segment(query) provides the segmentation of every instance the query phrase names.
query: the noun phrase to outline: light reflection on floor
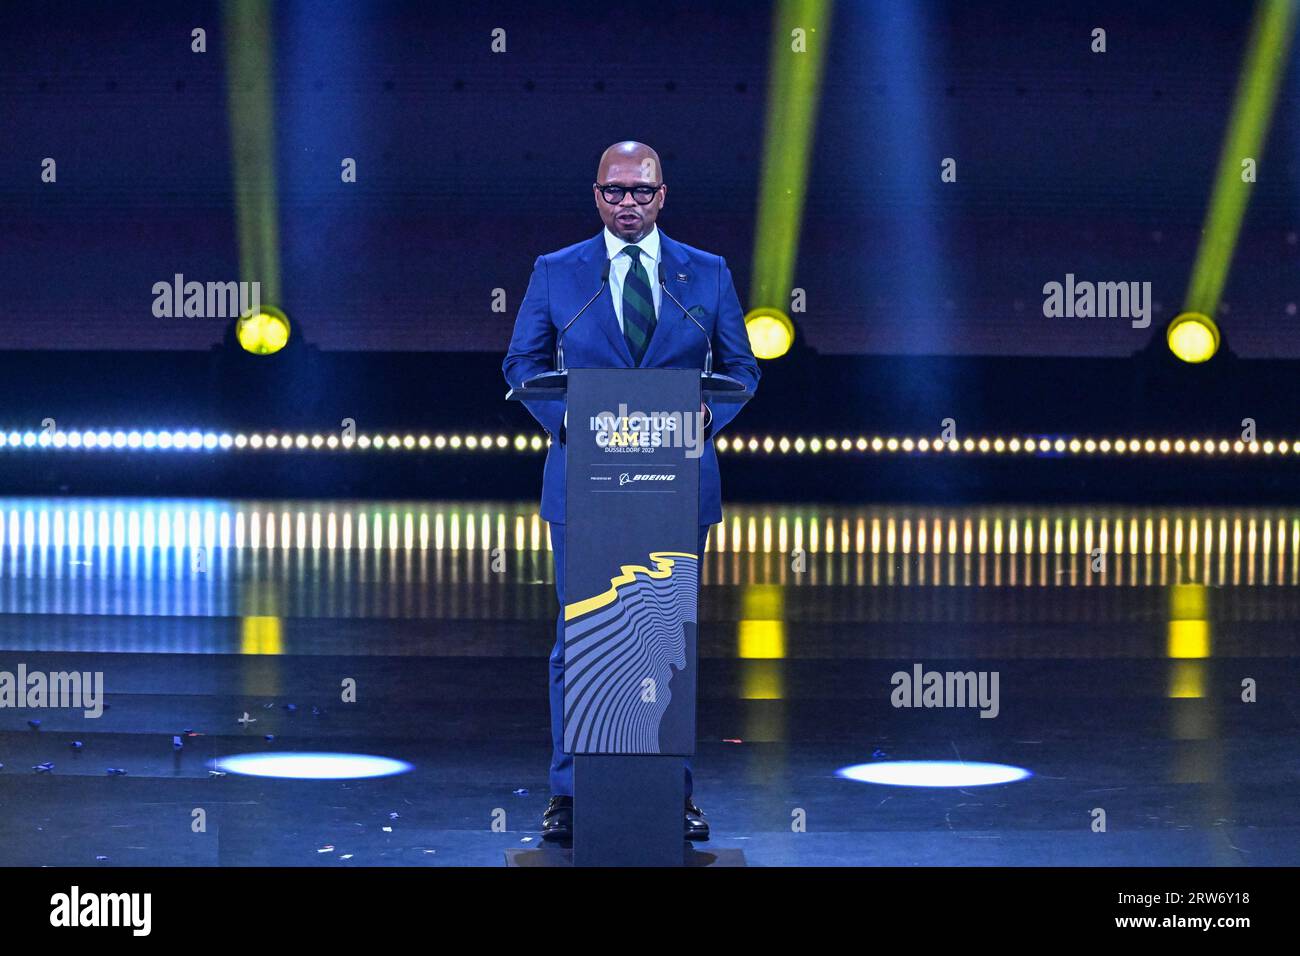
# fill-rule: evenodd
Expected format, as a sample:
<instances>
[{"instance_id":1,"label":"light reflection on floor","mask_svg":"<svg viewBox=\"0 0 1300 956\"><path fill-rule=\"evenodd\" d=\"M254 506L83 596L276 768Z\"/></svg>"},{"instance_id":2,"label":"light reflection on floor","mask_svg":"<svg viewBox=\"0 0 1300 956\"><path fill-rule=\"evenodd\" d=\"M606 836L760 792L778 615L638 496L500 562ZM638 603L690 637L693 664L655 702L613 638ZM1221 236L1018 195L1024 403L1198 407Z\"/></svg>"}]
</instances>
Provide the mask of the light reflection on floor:
<instances>
[{"instance_id":1,"label":"light reflection on floor","mask_svg":"<svg viewBox=\"0 0 1300 956\"><path fill-rule=\"evenodd\" d=\"M1267 587L1277 593L1250 595L1250 620L1293 620L1300 576L1300 511L1020 507L989 508L734 506L711 534L702 572L707 596L701 611L706 620L841 622L941 622L1121 621L1162 614L1171 588L1199 584L1216 591L1209 617L1237 617L1243 588ZM164 500L0 499L0 613L149 616L494 620L544 618L553 612L548 529L532 504L170 501ZM762 625L749 625L741 643L752 647L772 639ZM960 600L938 598L929 591L962 588Z\"/></svg>"},{"instance_id":2,"label":"light reflection on floor","mask_svg":"<svg viewBox=\"0 0 1300 956\"><path fill-rule=\"evenodd\" d=\"M725 520L710 533L710 553L817 556L888 555L904 559L896 567L925 575L926 557L936 559L930 584L1167 584L1171 577L1213 584L1298 584L1300 575L1300 510L1039 507L729 506ZM531 504L182 501L178 500L0 499L0 555L68 549L72 566L86 566L90 553L106 551L427 551L549 550L547 527ZM1050 558L1050 577L1042 576L1041 562L1025 561L1021 578L973 581L942 568L937 558ZM925 578L876 577L851 583L890 584L928 583ZM987 568L1016 574L1017 562L988 561Z\"/></svg>"},{"instance_id":3,"label":"light reflection on floor","mask_svg":"<svg viewBox=\"0 0 1300 956\"><path fill-rule=\"evenodd\" d=\"M731 506L711 537L702 570L697 778L723 837L744 832L757 862L915 862L1296 863L1300 850L1290 797L1300 638L1300 510L1046 507L788 506ZM432 841L443 847L439 862L486 862L501 850L470 821L529 787L526 828L545 802L545 659L556 609L546 528L533 503L97 500L0 498L0 664L106 670L112 707L86 738L138 776L206 782L205 759L258 746L265 733L287 748L392 753L416 766L392 782L425 832L398 846L376 836L369 860L423 864ZM953 760L1025 766L1035 777L981 797L915 795L864 805L866 787L832 777L836 768L874 760ZM45 777L26 784L11 823L0 822L0 862L75 863L76 842L41 842L32 827L59 792L63 833L96 812L108 827L135 804L85 801L82 789ZM223 823L221 848L196 862L321 864L289 838L305 809L294 794L269 789ZM891 673L914 666L1001 672L1001 715L891 708ZM59 734L87 736L84 721L51 710L37 735L14 713L0 731L11 767L48 761ZM171 837L159 835L153 856L124 831L116 855L149 864L179 852ZM1100 804L1113 813L1126 838L1098 840L1080 814ZM790 806L812 807L818 830L789 841ZM196 725L211 733L173 755L170 734ZM339 708L336 689L345 678L365 690L355 707ZM322 821L334 806L306 807L323 843L339 839ZM1259 704L1243 703L1243 680L1259 684ZM246 711L259 717L254 731L234 723ZM373 809L359 790L355 813ZM156 826L141 807L137 827Z\"/></svg>"}]
</instances>

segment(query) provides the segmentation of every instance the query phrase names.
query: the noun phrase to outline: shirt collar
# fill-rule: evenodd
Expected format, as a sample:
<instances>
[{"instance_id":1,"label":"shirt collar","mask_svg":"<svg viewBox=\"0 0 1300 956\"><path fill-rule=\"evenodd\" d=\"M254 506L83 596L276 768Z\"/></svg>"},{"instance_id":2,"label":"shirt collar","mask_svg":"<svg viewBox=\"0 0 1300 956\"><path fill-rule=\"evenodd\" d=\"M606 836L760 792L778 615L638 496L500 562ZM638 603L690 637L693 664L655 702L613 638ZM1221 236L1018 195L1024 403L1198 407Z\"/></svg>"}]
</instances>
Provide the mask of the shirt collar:
<instances>
[{"instance_id":1,"label":"shirt collar","mask_svg":"<svg viewBox=\"0 0 1300 956\"><path fill-rule=\"evenodd\" d=\"M657 225L652 225L652 230L635 245L642 249L644 255L656 264L659 260L660 246L660 235L657 229ZM606 226L603 233L607 254L607 258L612 259L623 251L630 244L615 236Z\"/></svg>"}]
</instances>

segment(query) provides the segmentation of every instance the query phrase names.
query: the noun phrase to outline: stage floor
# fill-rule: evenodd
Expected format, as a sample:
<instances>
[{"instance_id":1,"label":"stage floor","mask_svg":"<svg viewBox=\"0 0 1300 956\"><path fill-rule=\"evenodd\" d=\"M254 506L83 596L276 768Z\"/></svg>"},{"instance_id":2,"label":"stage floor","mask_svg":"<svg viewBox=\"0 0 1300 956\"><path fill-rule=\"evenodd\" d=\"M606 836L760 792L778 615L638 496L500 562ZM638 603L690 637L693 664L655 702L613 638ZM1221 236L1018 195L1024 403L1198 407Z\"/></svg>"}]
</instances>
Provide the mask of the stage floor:
<instances>
[{"instance_id":1,"label":"stage floor","mask_svg":"<svg viewBox=\"0 0 1300 956\"><path fill-rule=\"evenodd\" d=\"M703 561L696 792L719 847L742 848L751 865L1294 865L1300 862L1296 791L1300 766L1300 511L1056 506L729 507ZM546 530L532 503L0 499L0 672L102 672L107 709L96 719L78 709L0 708L0 865L503 865L505 850L537 846L549 750L545 673L556 611ZM347 781L212 775L210 761L231 754L310 751L370 754L409 762L405 774ZM923 671L997 673L997 716L982 718L978 707L895 707L893 674ZM843 767L927 760L936 783L981 761L1025 769L1024 780L987 786L890 786L837 776Z\"/></svg>"}]
</instances>

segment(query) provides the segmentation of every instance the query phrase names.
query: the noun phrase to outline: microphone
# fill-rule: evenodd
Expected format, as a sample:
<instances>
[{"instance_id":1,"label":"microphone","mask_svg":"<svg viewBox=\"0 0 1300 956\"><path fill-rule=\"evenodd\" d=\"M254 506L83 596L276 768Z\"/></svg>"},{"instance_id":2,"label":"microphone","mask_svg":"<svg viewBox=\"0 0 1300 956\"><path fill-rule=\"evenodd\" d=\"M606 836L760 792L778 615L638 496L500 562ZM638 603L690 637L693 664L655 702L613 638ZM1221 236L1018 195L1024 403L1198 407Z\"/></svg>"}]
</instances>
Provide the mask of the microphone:
<instances>
[{"instance_id":1,"label":"microphone","mask_svg":"<svg viewBox=\"0 0 1300 956\"><path fill-rule=\"evenodd\" d=\"M710 378L713 374L713 351L710 337L702 325L672 294L669 290L666 283L666 273L664 265L661 261L658 265L658 278L663 291L668 297L699 330L705 339L707 349L703 375Z\"/></svg>"},{"instance_id":2,"label":"microphone","mask_svg":"<svg viewBox=\"0 0 1300 956\"><path fill-rule=\"evenodd\" d=\"M564 373L563 342L564 336L577 320L596 300L604 290L609 281L610 261L607 257L602 266L600 287L597 291L568 322L561 330L557 339L555 354L556 373Z\"/></svg>"}]
</instances>

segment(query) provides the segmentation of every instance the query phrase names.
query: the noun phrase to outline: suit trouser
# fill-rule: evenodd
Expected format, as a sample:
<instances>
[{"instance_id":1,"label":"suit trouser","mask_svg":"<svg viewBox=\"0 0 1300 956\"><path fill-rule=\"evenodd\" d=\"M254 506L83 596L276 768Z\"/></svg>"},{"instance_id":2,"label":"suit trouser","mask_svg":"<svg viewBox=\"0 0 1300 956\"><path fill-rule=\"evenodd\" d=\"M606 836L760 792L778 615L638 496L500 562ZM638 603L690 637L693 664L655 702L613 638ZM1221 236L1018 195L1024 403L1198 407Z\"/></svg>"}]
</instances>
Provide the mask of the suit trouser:
<instances>
[{"instance_id":1,"label":"suit trouser","mask_svg":"<svg viewBox=\"0 0 1300 956\"><path fill-rule=\"evenodd\" d=\"M550 523L550 533L554 564L554 576L560 607L556 628L557 638L549 659L549 690L552 740L553 748L549 776L550 790L553 795L573 795L573 755L563 752L564 682L564 574L566 525L562 523ZM710 525L700 525L698 531L698 551L701 560L697 566L701 568ZM690 759L686 758L685 791L687 797L692 795L692 775Z\"/></svg>"}]
</instances>

